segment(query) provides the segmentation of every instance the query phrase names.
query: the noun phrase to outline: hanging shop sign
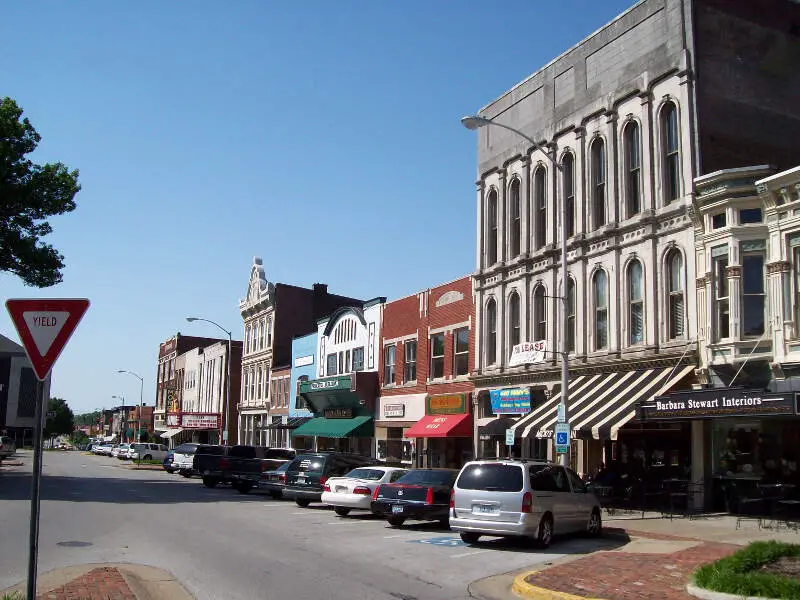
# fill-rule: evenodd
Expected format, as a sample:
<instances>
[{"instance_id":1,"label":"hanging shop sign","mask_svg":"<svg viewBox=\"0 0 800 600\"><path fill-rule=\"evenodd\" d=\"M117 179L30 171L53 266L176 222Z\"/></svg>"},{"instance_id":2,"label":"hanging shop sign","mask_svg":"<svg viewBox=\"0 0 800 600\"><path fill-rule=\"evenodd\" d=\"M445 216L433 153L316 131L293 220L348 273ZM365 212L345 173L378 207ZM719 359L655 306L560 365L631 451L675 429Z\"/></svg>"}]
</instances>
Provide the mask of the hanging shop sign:
<instances>
[{"instance_id":1,"label":"hanging shop sign","mask_svg":"<svg viewBox=\"0 0 800 600\"><path fill-rule=\"evenodd\" d=\"M183 414L181 417L181 424L180 426L186 429L215 429L219 428L219 416L215 414Z\"/></svg>"},{"instance_id":2,"label":"hanging shop sign","mask_svg":"<svg viewBox=\"0 0 800 600\"><path fill-rule=\"evenodd\" d=\"M531 408L531 395L529 389L517 388L507 388L509 389L491 390L490 394L491 407L494 414L527 414Z\"/></svg>"},{"instance_id":3,"label":"hanging shop sign","mask_svg":"<svg viewBox=\"0 0 800 600\"><path fill-rule=\"evenodd\" d=\"M796 414L796 393L771 393L763 390L719 388L687 391L657 397L639 404L638 411L640 420L676 419L689 418L695 419L721 417L784 416Z\"/></svg>"},{"instance_id":4,"label":"hanging shop sign","mask_svg":"<svg viewBox=\"0 0 800 600\"><path fill-rule=\"evenodd\" d=\"M389 418L404 417L405 413L405 404L388 404L384 406L384 417Z\"/></svg>"},{"instance_id":5,"label":"hanging shop sign","mask_svg":"<svg viewBox=\"0 0 800 600\"><path fill-rule=\"evenodd\" d=\"M341 376L300 382L300 394L304 394L321 391L353 390L353 380L351 375Z\"/></svg>"},{"instance_id":6,"label":"hanging shop sign","mask_svg":"<svg viewBox=\"0 0 800 600\"><path fill-rule=\"evenodd\" d=\"M509 366L515 366L540 363L544 361L547 347L545 341L537 341L535 342L525 342L513 346L511 355L509 361Z\"/></svg>"},{"instance_id":7,"label":"hanging shop sign","mask_svg":"<svg viewBox=\"0 0 800 600\"><path fill-rule=\"evenodd\" d=\"M466 394L444 394L440 395L429 396L426 401L426 414L430 415L447 414L463 414L467 412L466 405Z\"/></svg>"},{"instance_id":8,"label":"hanging shop sign","mask_svg":"<svg viewBox=\"0 0 800 600\"><path fill-rule=\"evenodd\" d=\"M323 411L323 416L327 419L353 419L353 412L352 408L328 408Z\"/></svg>"}]
</instances>

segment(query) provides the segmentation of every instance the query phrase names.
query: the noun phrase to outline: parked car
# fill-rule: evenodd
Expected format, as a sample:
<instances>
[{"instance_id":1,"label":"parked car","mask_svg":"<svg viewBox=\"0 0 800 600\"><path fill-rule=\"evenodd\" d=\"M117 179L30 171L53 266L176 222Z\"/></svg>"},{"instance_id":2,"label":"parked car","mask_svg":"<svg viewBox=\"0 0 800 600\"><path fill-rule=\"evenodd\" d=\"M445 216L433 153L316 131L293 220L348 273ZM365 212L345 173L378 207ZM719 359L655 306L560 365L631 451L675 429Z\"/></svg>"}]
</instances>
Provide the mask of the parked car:
<instances>
[{"instance_id":1,"label":"parked car","mask_svg":"<svg viewBox=\"0 0 800 600\"><path fill-rule=\"evenodd\" d=\"M112 444L103 442L104 443L100 443L93 447L93 453L97 455L105 455L109 454L113 446Z\"/></svg>"},{"instance_id":2,"label":"parked car","mask_svg":"<svg viewBox=\"0 0 800 600\"><path fill-rule=\"evenodd\" d=\"M278 499L283 497L283 492L286 482L286 472L292 461L287 461L276 469L271 471L267 471L261 474L261 478L257 487L260 491L264 491L273 498Z\"/></svg>"},{"instance_id":3,"label":"parked car","mask_svg":"<svg viewBox=\"0 0 800 600\"><path fill-rule=\"evenodd\" d=\"M298 455L290 464L286 471L286 484L283 491L283 497L294 500L299 507L306 507L312 502L320 502L323 491L323 487L328 478L341 476L358 467L379 464L377 460L356 454L336 452L318 452Z\"/></svg>"},{"instance_id":4,"label":"parked car","mask_svg":"<svg viewBox=\"0 0 800 600\"><path fill-rule=\"evenodd\" d=\"M462 469L454 487L449 520L451 529L460 533L462 540L468 543L476 543L481 535L502 536L522 536L534 539L541 548L549 547L554 534L583 531L595 537L602 534L601 510L599 501L575 472L568 468L545 461L503 460L480 460L467 463Z\"/></svg>"},{"instance_id":5,"label":"parked car","mask_svg":"<svg viewBox=\"0 0 800 600\"><path fill-rule=\"evenodd\" d=\"M175 472L173 466L172 467L173 461L174 450L169 450L166 454L165 458L163 460L162 464L162 468L166 471L171 474Z\"/></svg>"},{"instance_id":6,"label":"parked car","mask_svg":"<svg viewBox=\"0 0 800 600\"><path fill-rule=\"evenodd\" d=\"M233 447L210 445L199 446L194 455L192 463L192 471L202 477L203 483L206 487L212 488L221 483L230 483L227 470L227 462L226 458Z\"/></svg>"},{"instance_id":7,"label":"parked car","mask_svg":"<svg viewBox=\"0 0 800 600\"><path fill-rule=\"evenodd\" d=\"M14 439L10 437L4 436L0 436L0 461L9 457L16 452L16 447Z\"/></svg>"},{"instance_id":8,"label":"parked car","mask_svg":"<svg viewBox=\"0 0 800 600\"><path fill-rule=\"evenodd\" d=\"M376 488L383 483L392 483L407 473L408 469L378 466L370 467L361 467L354 469L342 477L331 477L324 483L321 501L325 504L333 507L336 514L342 517L347 516L353 509L370 511L371 498Z\"/></svg>"},{"instance_id":9,"label":"parked car","mask_svg":"<svg viewBox=\"0 0 800 600\"><path fill-rule=\"evenodd\" d=\"M207 454L224 454L225 450L225 446L193 443L184 443L174 449L173 462L173 468L184 477L190 477L197 474L194 468L194 458L196 453Z\"/></svg>"},{"instance_id":10,"label":"parked car","mask_svg":"<svg viewBox=\"0 0 800 600\"><path fill-rule=\"evenodd\" d=\"M111 456L115 458L120 458L120 452L126 457L127 455L127 451L129 447L129 443L123 443L118 445L115 445L111 452Z\"/></svg>"},{"instance_id":11,"label":"parked car","mask_svg":"<svg viewBox=\"0 0 800 600\"><path fill-rule=\"evenodd\" d=\"M167 454L168 448L164 445L152 443L135 443L130 445L126 457L131 460L156 460L163 461Z\"/></svg>"},{"instance_id":12,"label":"parked car","mask_svg":"<svg viewBox=\"0 0 800 600\"><path fill-rule=\"evenodd\" d=\"M263 473L274 470L284 464L288 463L296 457L296 451L292 449L255 446L232 446L227 457L221 461L223 466L223 472L230 482L232 487L242 493L247 493L254 487L260 485Z\"/></svg>"},{"instance_id":13,"label":"parked car","mask_svg":"<svg viewBox=\"0 0 800 600\"><path fill-rule=\"evenodd\" d=\"M455 469L428 468L411 470L394 482L377 486L372 497L371 509L374 514L384 517L392 527L400 527L407 519L431 521L436 519L446 525L448 523L450 499L454 483L459 472Z\"/></svg>"}]
</instances>

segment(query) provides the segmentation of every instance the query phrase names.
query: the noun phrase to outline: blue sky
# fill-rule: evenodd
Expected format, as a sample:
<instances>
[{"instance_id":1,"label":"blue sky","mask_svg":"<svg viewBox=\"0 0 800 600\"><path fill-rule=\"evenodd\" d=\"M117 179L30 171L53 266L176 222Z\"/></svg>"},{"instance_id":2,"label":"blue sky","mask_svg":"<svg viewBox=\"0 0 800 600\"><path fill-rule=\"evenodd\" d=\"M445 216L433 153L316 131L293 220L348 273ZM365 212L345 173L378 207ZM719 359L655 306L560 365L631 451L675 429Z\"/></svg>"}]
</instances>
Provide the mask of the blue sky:
<instances>
[{"instance_id":1,"label":"blue sky","mask_svg":"<svg viewBox=\"0 0 800 600\"><path fill-rule=\"evenodd\" d=\"M185 323L187 314L213 319L242 336L238 302L245 292L253 255L262 256L268 279L304 286L325 281L332 292L359 297L401 297L474 270L476 136L460 126L459 117L473 112L633 4L629 1L532 0L503 6L474 1L365 1L110 2L88 1L22 2L4 5L4 33L0 40L0 95L15 98L44 139L34 157L38 162L61 161L81 172L77 211L51 220L55 232L47 239L65 255L64 283L45 290L24 287L16 278L0 273L1 297L89 297L93 304L53 371L52 394L65 398L77 413L113 404L112 395L138 400L138 380L115 372L127 368L145 376L144 402L152 405L158 343L175 333L216 335L212 326ZM13 324L2 310L0 332L16 340Z\"/></svg>"}]
</instances>

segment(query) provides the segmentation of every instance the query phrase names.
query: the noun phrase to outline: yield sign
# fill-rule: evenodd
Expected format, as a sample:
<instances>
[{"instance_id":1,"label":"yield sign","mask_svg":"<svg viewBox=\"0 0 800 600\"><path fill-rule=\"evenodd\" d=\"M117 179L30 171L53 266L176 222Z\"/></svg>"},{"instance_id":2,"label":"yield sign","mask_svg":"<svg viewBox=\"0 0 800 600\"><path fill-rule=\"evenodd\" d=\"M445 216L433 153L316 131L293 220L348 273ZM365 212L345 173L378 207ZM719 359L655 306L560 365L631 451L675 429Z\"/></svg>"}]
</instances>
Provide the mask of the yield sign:
<instances>
[{"instance_id":1,"label":"yield sign","mask_svg":"<svg viewBox=\"0 0 800 600\"><path fill-rule=\"evenodd\" d=\"M44 381L90 304L89 299L10 299L6 301L7 309L16 328L37 377L40 381Z\"/></svg>"}]
</instances>

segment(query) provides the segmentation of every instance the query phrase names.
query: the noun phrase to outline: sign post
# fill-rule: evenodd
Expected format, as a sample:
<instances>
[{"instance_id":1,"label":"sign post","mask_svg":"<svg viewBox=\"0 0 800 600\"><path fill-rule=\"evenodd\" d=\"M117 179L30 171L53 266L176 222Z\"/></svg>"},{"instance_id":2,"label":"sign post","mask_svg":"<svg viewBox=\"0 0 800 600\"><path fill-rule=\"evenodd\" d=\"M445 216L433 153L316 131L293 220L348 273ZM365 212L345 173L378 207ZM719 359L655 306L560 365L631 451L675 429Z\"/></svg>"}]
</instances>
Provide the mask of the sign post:
<instances>
[{"instance_id":1,"label":"sign post","mask_svg":"<svg viewBox=\"0 0 800 600\"><path fill-rule=\"evenodd\" d=\"M514 429L508 428L505 432L505 442L507 446L509 459L513 458L512 457L512 449L514 444L515 434Z\"/></svg>"},{"instance_id":2,"label":"sign post","mask_svg":"<svg viewBox=\"0 0 800 600\"><path fill-rule=\"evenodd\" d=\"M555 436L556 454L566 454L569 452L570 438L570 426L566 423L561 422L556 424L555 429Z\"/></svg>"},{"instance_id":3,"label":"sign post","mask_svg":"<svg viewBox=\"0 0 800 600\"><path fill-rule=\"evenodd\" d=\"M36 598L40 494L42 462L44 420L48 413L45 403L45 382L54 364L89 306L89 299L8 299L6 306L37 378L37 401L35 407L34 438L34 456L31 491L27 593L26 597L32 599Z\"/></svg>"}]
</instances>

